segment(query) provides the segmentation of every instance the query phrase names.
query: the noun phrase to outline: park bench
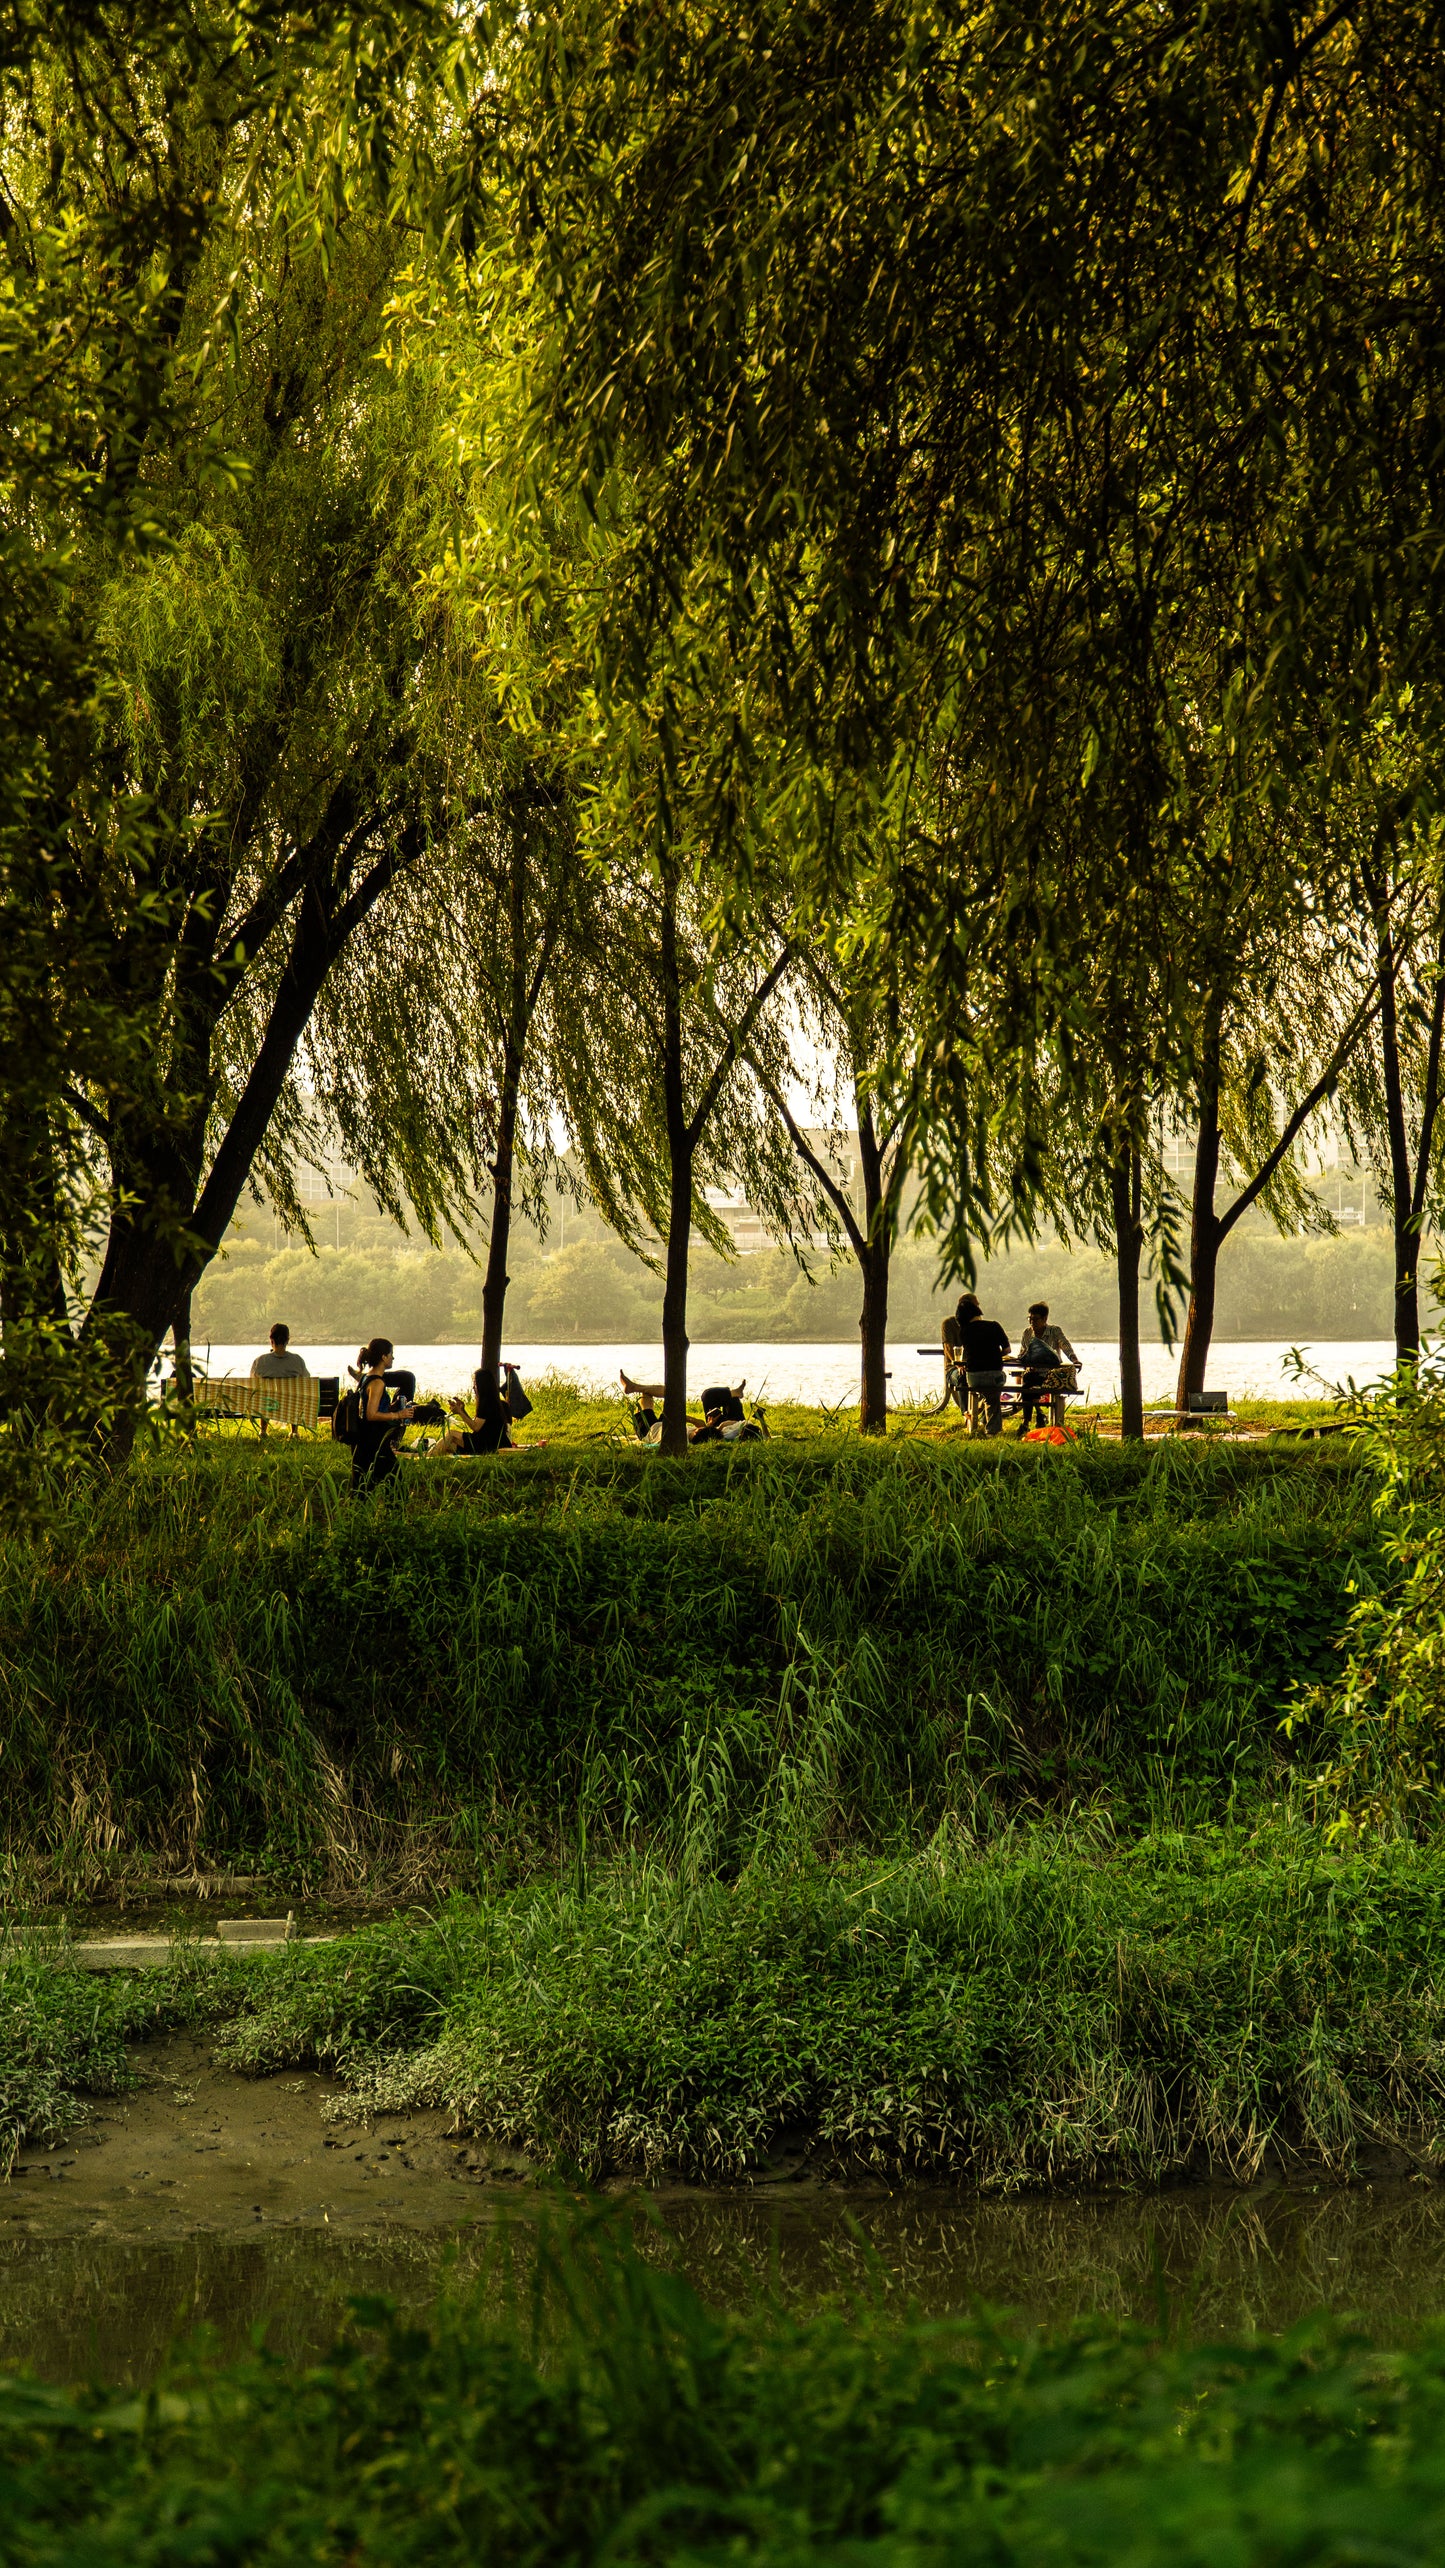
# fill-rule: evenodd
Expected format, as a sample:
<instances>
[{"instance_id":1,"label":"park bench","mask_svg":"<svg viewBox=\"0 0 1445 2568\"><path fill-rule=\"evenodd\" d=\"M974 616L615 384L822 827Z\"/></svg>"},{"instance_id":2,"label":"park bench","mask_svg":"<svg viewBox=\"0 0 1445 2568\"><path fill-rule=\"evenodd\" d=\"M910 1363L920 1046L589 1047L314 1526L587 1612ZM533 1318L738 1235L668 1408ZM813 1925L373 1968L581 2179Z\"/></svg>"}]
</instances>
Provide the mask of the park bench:
<instances>
[{"instance_id":1,"label":"park bench","mask_svg":"<svg viewBox=\"0 0 1445 2568\"><path fill-rule=\"evenodd\" d=\"M1144 1423L1163 1421L1174 1422L1197 1420L1203 1417L1230 1416L1229 1399L1226 1391L1206 1390L1189 1394L1187 1406L1145 1410L1143 1414Z\"/></svg>"},{"instance_id":2,"label":"park bench","mask_svg":"<svg viewBox=\"0 0 1445 2568\"><path fill-rule=\"evenodd\" d=\"M197 1423L254 1423L263 1436L270 1424L314 1432L329 1425L338 1405L339 1377L310 1377L271 1378L214 1377L196 1382L194 1409Z\"/></svg>"}]
</instances>

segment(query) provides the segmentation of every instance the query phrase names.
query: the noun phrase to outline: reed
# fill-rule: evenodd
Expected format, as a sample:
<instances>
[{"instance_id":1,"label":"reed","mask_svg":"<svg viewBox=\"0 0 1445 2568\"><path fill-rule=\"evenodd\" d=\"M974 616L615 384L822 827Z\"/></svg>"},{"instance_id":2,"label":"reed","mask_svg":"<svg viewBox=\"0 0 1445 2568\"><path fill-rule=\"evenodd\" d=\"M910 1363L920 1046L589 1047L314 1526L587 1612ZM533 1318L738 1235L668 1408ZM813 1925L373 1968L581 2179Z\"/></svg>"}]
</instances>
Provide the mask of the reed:
<instances>
[{"instance_id":1,"label":"reed","mask_svg":"<svg viewBox=\"0 0 1445 2568\"><path fill-rule=\"evenodd\" d=\"M124 2042L179 2025L209 2025L218 2058L248 2073L321 2063L347 2081L346 2113L445 2106L478 2134L562 2173L737 2180L804 2152L822 2171L942 2178L993 2187L1154 2181L1209 2170L1248 2180L1268 2161L1300 2160L1342 2178L1384 2146L1434 2165L1445 2103L1445 1853L1397 1841L1345 1857L1299 1827L1110 1842L1073 1826L1012 1835L984 1850L942 1841L908 1858L754 1864L734 1880L692 1878L651 1858L521 1887L248 1962L192 1947L170 1971L99 1984L55 1961L4 1981L12 2120L54 2129L64 2096L125 2078Z\"/></svg>"},{"instance_id":2,"label":"reed","mask_svg":"<svg viewBox=\"0 0 1445 2568\"><path fill-rule=\"evenodd\" d=\"M429 1892L645 1847L694 1872L738 1868L763 1848L915 1847L947 1824L983 1835L1027 1812L1106 1806L1119 1826L1198 1823L1254 1808L1286 1779L1278 1724L1295 1688L1328 1672L1355 1585L1375 1575L1368 1488L1337 1457L1180 1448L1138 1456L1099 1446L1063 1458L903 1444L871 1453L856 1441L662 1461L612 1448L542 1453L464 1476L421 1472L393 1502L351 1503L328 1454L218 1450L151 1463L0 1557L0 1746L8 1782L4 1834L15 1886L83 1894L207 1864L269 1871L292 1890Z\"/></svg>"}]
</instances>

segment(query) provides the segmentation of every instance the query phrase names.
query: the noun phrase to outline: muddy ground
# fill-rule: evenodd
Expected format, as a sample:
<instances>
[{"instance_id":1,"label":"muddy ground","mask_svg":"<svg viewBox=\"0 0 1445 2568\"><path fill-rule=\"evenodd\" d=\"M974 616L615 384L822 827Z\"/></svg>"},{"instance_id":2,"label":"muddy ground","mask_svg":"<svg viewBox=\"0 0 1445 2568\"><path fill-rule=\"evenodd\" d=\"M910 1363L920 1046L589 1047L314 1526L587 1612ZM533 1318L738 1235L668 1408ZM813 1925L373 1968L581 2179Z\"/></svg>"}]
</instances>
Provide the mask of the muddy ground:
<instances>
[{"instance_id":1,"label":"muddy ground","mask_svg":"<svg viewBox=\"0 0 1445 2568\"><path fill-rule=\"evenodd\" d=\"M143 2083L131 2096L96 2101L68 2142L22 2152L9 2185L0 2186L0 2236L62 2230L154 2238L291 2223L362 2227L393 2221L452 2222L484 2209L482 2189L516 2184L528 2171L526 2159L451 2136L445 2112L382 2116L366 2128L322 2122L323 2104L342 2091L336 2079L299 2069L257 2079L215 2067L205 2038L180 2035L146 2045L136 2057Z\"/></svg>"}]
</instances>

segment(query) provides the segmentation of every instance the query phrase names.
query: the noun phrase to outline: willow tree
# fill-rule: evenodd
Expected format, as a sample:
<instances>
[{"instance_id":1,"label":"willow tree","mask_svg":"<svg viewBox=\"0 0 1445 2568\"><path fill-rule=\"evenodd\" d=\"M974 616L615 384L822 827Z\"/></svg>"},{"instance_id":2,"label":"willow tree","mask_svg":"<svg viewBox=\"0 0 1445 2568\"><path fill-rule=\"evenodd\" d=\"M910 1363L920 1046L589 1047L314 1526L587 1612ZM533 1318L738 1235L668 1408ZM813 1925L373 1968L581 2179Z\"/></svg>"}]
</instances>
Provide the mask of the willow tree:
<instances>
[{"instance_id":1,"label":"willow tree","mask_svg":"<svg viewBox=\"0 0 1445 2568\"><path fill-rule=\"evenodd\" d=\"M552 1071L586 1186L619 1237L661 1269L664 1394L661 1449L674 1455L686 1451L688 1261L695 1234L726 1256L731 1242L704 1192L708 1183L742 1178L765 1207L792 1203L785 1144L780 1161L748 1055L761 1056L775 1076L784 1069L787 1031L778 999L793 956L786 936L765 926L747 934L718 927L696 866L670 845L655 860L614 857L588 945L570 951L567 967L581 974L572 1005L553 1025Z\"/></svg>"},{"instance_id":2,"label":"willow tree","mask_svg":"<svg viewBox=\"0 0 1445 2568\"><path fill-rule=\"evenodd\" d=\"M333 658L356 593L363 518L387 488L365 372L402 192L426 223L419 123L405 103L421 65L454 59L457 38L444 10L400 0L357 21L327 1L303 18L268 0L245 12L147 0L125 10L92 0L66 13L19 11L0 37L7 301L3 538L10 577L3 614L6 976L0 1058L12 1144L0 1156L7 1366L46 1323L62 1360L81 1264L92 1242L102 1251L102 1283L83 1332L82 1363L133 1401L146 1354L207 1257L252 1163L311 996L365 912L425 840L424 799L385 760L407 737L397 714L419 662L393 646L390 674L322 706L324 656L304 628L330 623ZM343 530L344 446L356 435L350 531ZM398 515L370 546L399 572ZM322 519L307 567L307 471Z\"/></svg>"},{"instance_id":3,"label":"willow tree","mask_svg":"<svg viewBox=\"0 0 1445 2568\"><path fill-rule=\"evenodd\" d=\"M1135 917L1169 878L1184 805L1167 801L1178 619L1218 614L1244 689L1274 709L1268 757L1280 778L1331 757L1341 712L1342 631L1390 615L1390 591L1424 596L1433 575L1439 407L1433 284L1441 242L1439 29L1425 0L1324 10L1305 25L1271 5L1186 9L1166 30L1146 0L1101 13L1083 0L1040 14L1014 0L965 11L846 1L823 18L780 1L639 13L623 0L587 0L518 21L505 43L519 301L543 304L537 419L594 493L621 467L640 492L632 577L620 583L602 654L613 691L652 689L658 621L689 586L706 595L717 651L734 666L737 723L717 761L719 830L748 752L781 762L799 908L824 920L846 894L846 848L809 781L848 772L879 797L925 759L957 758L963 790L931 864L900 869L886 939L907 953L937 1041L924 1180L960 1248L975 1210L961 1022L992 1016L999 1076L1046 1044L1066 1067L1084 1011L1129 973ZM1200 1016L1188 979L1155 982L1171 1031L1149 1071L1171 1092L1187 1082ZM1132 1236L1143 1091L1120 1067L1116 1204L1121 1238ZM1130 808L1125 830L1090 832L1088 865L1049 871L1083 787ZM1349 611L1311 648L1311 605L1326 565ZM1134 1057L1101 1003L1089 1041Z\"/></svg>"}]
</instances>

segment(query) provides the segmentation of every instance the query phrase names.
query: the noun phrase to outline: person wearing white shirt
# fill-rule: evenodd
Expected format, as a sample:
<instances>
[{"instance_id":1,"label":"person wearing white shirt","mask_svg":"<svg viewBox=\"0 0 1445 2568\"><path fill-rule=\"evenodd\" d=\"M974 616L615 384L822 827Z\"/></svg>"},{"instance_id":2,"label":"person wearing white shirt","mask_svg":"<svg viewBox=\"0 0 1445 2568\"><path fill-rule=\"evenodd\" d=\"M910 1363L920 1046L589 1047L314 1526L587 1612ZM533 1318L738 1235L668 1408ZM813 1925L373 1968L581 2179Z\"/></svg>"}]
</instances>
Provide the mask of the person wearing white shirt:
<instances>
[{"instance_id":1,"label":"person wearing white shirt","mask_svg":"<svg viewBox=\"0 0 1445 2568\"><path fill-rule=\"evenodd\" d=\"M270 1328L270 1352L259 1354L250 1367L250 1378L254 1381L309 1378L309 1371L303 1358L289 1349L290 1330L285 1324L277 1323ZM267 1432L267 1421L263 1416L259 1422L262 1436ZM294 1439L298 1433L296 1425L292 1424L290 1432Z\"/></svg>"}]
</instances>

